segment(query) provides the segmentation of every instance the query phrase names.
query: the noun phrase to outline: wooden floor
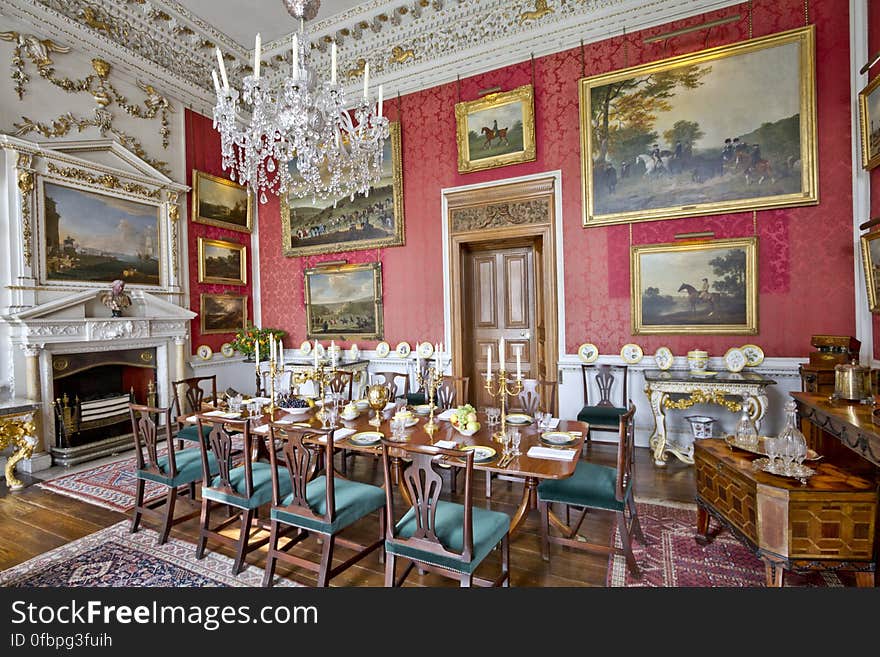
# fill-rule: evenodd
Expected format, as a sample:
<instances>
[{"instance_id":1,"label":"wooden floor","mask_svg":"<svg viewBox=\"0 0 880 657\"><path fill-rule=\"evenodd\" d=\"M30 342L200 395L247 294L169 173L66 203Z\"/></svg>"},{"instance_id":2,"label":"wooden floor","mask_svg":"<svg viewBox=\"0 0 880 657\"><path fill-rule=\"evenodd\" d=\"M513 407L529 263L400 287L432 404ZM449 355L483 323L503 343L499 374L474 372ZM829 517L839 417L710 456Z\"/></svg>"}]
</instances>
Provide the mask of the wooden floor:
<instances>
[{"instance_id":1,"label":"wooden floor","mask_svg":"<svg viewBox=\"0 0 880 657\"><path fill-rule=\"evenodd\" d=\"M18 492L7 492L4 483L0 485L0 571L49 550L123 520L129 516L46 491L32 485ZM608 557L552 546L549 564L540 558L537 512L533 512L511 541L511 585L516 586L605 586ZM636 498L647 501L661 499L676 502L692 502L694 497L693 468L674 459L664 468L655 468L649 450L637 447L634 472ZM522 492L522 483L493 480L492 499L486 500L483 472L475 477L474 504L513 514ZM384 586L384 568L374 552L332 581L333 586ZM381 461L364 455L350 459L349 478L382 484ZM580 532L594 542L610 540L612 514L598 511L590 514ZM374 514L346 531L346 535L364 542L372 540L378 530L378 519ZM593 462L614 465L616 457L616 445L593 443L586 457ZM458 586L456 581L432 574L419 575L414 570L406 580L407 585L438 586ZM315 579L312 573L278 563L277 574L307 585L314 585ZM194 543L199 532L196 518L176 526L172 531L173 536ZM312 537L292 551L317 561L320 547ZM493 552L477 572L488 575L498 572L499 556ZM263 549L248 555L248 562L262 568L265 562ZM229 548L210 541L207 548L234 556ZM350 555L348 549L336 549L336 564Z\"/></svg>"}]
</instances>

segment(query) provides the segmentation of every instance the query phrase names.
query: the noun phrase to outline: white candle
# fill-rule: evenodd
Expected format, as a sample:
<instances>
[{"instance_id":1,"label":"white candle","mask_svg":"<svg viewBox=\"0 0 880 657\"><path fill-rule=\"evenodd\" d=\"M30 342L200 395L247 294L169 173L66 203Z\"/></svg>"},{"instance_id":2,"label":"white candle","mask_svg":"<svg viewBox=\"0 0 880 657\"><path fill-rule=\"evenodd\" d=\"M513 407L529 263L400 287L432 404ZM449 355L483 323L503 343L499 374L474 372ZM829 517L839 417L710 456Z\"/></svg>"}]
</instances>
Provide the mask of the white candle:
<instances>
[{"instance_id":1,"label":"white candle","mask_svg":"<svg viewBox=\"0 0 880 657\"><path fill-rule=\"evenodd\" d=\"M505 367L505 342L502 336L499 343L499 368L503 370Z\"/></svg>"},{"instance_id":2,"label":"white candle","mask_svg":"<svg viewBox=\"0 0 880 657\"><path fill-rule=\"evenodd\" d=\"M260 353L259 342L258 338L254 338L254 344L256 359L256 368L259 372L260 364Z\"/></svg>"},{"instance_id":3,"label":"white candle","mask_svg":"<svg viewBox=\"0 0 880 657\"><path fill-rule=\"evenodd\" d=\"M337 81L337 51L336 44L335 42L331 44L331 82L335 84Z\"/></svg>"},{"instance_id":4,"label":"white candle","mask_svg":"<svg viewBox=\"0 0 880 657\"><path fill-rule=\"evenodd\" d=\"M369 62L366 62L364 72L364 86L363 97L366 101L368 97L369 73Z\"/></svg>"},{"instance_id":5,"label":"white candle","mask_svg":"<svg viewBox=\"0 0 880 657\"><path fill-rule=\"evenodd\" d=\"M522 349L521 346L517 350L516 356L517 370L517 379L521 379L521 353Z\"/></svg>"},{"instance_id":6,"label":"white candle","mask_svg":"<svg viewBox=\"0 0 880 657\"><path fill-rule=\"evenodd\" d=\"M218 97L221 93L220 85L218 79L216 70L212 70L212 75L215 91L217 93Z\"/></svg>"},{"instance_id":7,"label":"white candle","mask_svg":"<svg viewBox=\"0 0 880 657\"><path fill-rule=\"evenodd\" d=\"M278 349L280 365L280 369L283 370L284 366L284 356L283 341L279 337L278 344Z\"/></svg>"},{"instance_id":8,"label":"white candle","mask_svg":"<svg viewBox=\"0 0 880 657\"><path fill-rule=\"evenodd\" d=\"M223 87L224 91L229 91L229 85L225 65L222 54L218 46L216 49L216 54L218 61L221 76L223 83Z\"/></svg>"},{"instance_id":9,"label":"white candle","mask_svg":"<svg viewBox=\"0 0 880 657\"><path fill-rule=\"evenodd\" d=\"M254 75L255 79L259 79L260 75L261 42L261 38L260 33L257 33L255 39L254 62L253 69L254 67Z\"/></svg>"},{"instance_id":10,"label":"white candle","mask_svg":"<svg viewBox=\"0 0 880 657\"><path fill-rule=\"evenodd\" d=\"M299 69L298 44L298 38L296 33L294 33L292 39L292 68L295 75Z\"/></svg>"},{"instance_id":11,"label":"white candle","mask_svg":"<svg viewBox=\"0 0 880 657\"><path fill-rule=\"evenodd\" d=\"M330 350L331 358L331 363L334 368L336 364L336 358L335 341L331 340Z\"/></svg>"},{"instance_id":12,"label":"white candle","mask_svg":"<svg viewBox=\"0 0 880 657\"><path fill-rule=\"evenodd\" d=\"M317 370L318 364L318 342L319 341L315 340L314 349L314 366Z\"/></svg>"},{"instance_id":13,"label":"white candle","mask_svg":"<svg viewBox=\"0 0 880 657\"><path fill-rule=\"evenodd\" d=\"M383 89L381 83L378 88L378 107L377 116L382 116L383 110Z\"/></svg>"},{"instance_id":14,"label":"white candle","mask_svg":"<svg viewBox=\"0 0 880 657\"><path fill-rule=\"evenodd\" d=\"M277 364L276 347L275 338L274 334L270 334L270 364Z\"/></svg>"},{"instance_id":15,"label":"white candle","mask_svg":"<svg viewBox=\"0 0 880 657\"><path fill-rule=\"evenodd\" d=\"M492 377L491 364L492 358L491 353L492 355L492 350L491 345L487 345L486 356L487 354L487 360L486 373L487 381L491 381Z\"/></svg>"}]
</instances>

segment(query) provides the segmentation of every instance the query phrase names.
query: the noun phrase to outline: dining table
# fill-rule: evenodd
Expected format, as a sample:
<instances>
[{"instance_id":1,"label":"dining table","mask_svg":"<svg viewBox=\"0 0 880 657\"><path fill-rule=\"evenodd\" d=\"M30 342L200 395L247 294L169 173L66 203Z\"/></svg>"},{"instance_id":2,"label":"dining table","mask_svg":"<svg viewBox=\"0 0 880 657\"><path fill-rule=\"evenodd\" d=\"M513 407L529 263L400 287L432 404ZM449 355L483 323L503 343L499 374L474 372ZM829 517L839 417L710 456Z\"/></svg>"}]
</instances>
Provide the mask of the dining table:
<instances>
[{"instance_id":1,"label":"dining table","mask_svg":"<svg viewBox=\"0 0 880 657\"><path fill-rule=\"evenodd\" d=\"M521 438L518 455L503 462L503 446L495 437L501 425L490 425L485 414L481 412L477 416L481 427L470 436L460 433L451 422L435 415L435 430L430 433L425 430L427 416L413 415L415 422L402 433L403 441L413 444L447 446L453 443L460 449L469 446L490 447L495 453L490 459L473 462L473 469L523 479L522 497L511 520L510 531L511 536L520 528L530 512L537 510L537 486L543 480L568 478L574 473L580 458L584 438L589 428L587 423L574 420L560 420L553 429L539 429L534 419L524 424L517 425ZM377 456L381 454L382 441L372 444L361 444L350 439L362 432L379 432L390 441L393 435L390 424L394 410L391 404L381 413L381 421L378 427L370 423L371 412L363 411L354 419L339 418L334 433L334 444L337 449ZM290 409L276 408L273 415L266 413L250 417L252 434L267 436L270 422L278 428L293 427L328 428L317 416L318 407L306 409ZM389 454L392 481L408 504L412 504L405 487L399 486L405 462L406 452L390 447ZM564 445L550 444L541 438L546 431L571 434L571 442ZM550 521L565 533L571 531L551 510ZM542 456L529 455L532 447L539 447ZM195 415L185 421L195 421Z\"/></svg>"}]
</instances>

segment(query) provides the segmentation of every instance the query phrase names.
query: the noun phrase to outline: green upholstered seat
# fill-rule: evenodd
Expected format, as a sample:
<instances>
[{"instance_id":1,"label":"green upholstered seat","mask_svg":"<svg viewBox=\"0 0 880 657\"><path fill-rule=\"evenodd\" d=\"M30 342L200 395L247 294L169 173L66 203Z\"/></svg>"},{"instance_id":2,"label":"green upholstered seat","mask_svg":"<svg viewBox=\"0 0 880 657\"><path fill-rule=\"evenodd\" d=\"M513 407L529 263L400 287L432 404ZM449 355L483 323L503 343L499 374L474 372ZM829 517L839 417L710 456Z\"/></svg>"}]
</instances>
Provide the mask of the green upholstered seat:
<instances>
[{"instance_id":1,"label":"green upholstered seat","mask_svg":"<svg viewBox=\"0 0 880 657\"><path fill-rule=\"evenodd\" d=\"M156 474L145 470L137 470L137 477L149 480L175 487L184 484L201 480L203 476L201 458L201 451L199 447L175 451L175 462L177 469L177 475L173 478ZM162 472L168 472L169 460L168 454L158 458L157 463ZM213 454L209 454L208 463L212 473L217 473L217 463Z\"/></svg>"},{"instance_id":2,"label":"green upholstered seat","mask_svg":"<svg viewBox=\"0 0 880 657\"><path fill-rule=\"evenodd\" d=\"M408 405L413 406L426 404L427 402L426 396L424 392L417 392L415 393L407 393L406 397Z\"/></svg>"},{"instance_id":3,"label":"green upholstered seat","mask_svg":"<svg viewBox=\"0 0 880 657\"><path fill-rule=\"evenodd\" d=\"M574 506L584 506L615 511L623 511L625 503L618 501L615 496L617 472L616 468L580 461L571 477L558 480L545 480L538 485L538 501L556 502Z\"/></svg>"},{"instance_id":4,"label":"green upholstered seat","mask_svg":"<svg viewBox=\"0 0 880 657\"><path fill-rule=\"evenodd\" d=\"M178 439L194 442L198 441L198 425L187 425L178 431L175 437ZM203 424L202 431L203 439L206 440L211 431L212 425L210 424Z\"/></svg>"},{"instance_id":5,"label":"green upholstered seat","mask_svg":"<svg viewBox=\"0 0 880 657\"><path fill-rule=\"evenodd\" d=\"M435 554L391 541L386 541L385 546L387 552L401 556L416 559L461 573L472 573L509 530L510 518L507 514L477 507L472 507L473 540L474 550L470 563L453 558ZM463 545L463 527L464 505L442 501L438 501L435 519L435 533L446 549L455 552L461 552ZM414 508L410 509L396 525L396 535L403 539L409 538L415 533L417 526Z\"/></svg>"},{"instance_id":6,"label":"green upholstered seat","mask_svg":"<svg viewBox=\"0 0 880 657\"><path fill-rule=\"evenodd\" d=\"M278 508L272 508L270 518L307 529L329 534L338 532L360 519L385 505L385 491L381 488L371 485L339 478L334 478L334 497L336 509L335 517L333 523L327 523ZM326 495L326 477L322 475L309 482L306 487L306 499L313 512L322 516L327 512ZM286 506L292 502L292 493L282 499L282 505Z\"/></svg>"},{"instance_id":7,"label":"green upholstered seat","mask_svg":"<svg viewBox=\"0 0 880 657\"><path fill-rule=\"evenodd\" d=\"M249 499L245 500L238 496L232 495L213 488L203 487L202 492L203 497L217 502L226 503L245 508L253 509L268 503L272 500L272 490L271 467L269 463L261 462L252 462L253 494ZM234 490L244 496L246 492L245 481L245 466L240 466L230 470L229 477L230 483ZM290 479L285 469L279 467L279 491L282 498L290 493L291 489ZM212 481L212 487L218 487L223 484L219 476Z\"/></svg>"},{"instance_id":8,"label":"green upholstered seat","mask_svg":"<svg viewBox=\"0 0 880 657\"><path fill-rule=\"evenodd\" d=\"M614 407L584 406L577 416L578 421L589 423L593 428L598 427L612 427L616 430L619 425L619 417L627 412L625 408Z\"/></svg>"}]
</instances>

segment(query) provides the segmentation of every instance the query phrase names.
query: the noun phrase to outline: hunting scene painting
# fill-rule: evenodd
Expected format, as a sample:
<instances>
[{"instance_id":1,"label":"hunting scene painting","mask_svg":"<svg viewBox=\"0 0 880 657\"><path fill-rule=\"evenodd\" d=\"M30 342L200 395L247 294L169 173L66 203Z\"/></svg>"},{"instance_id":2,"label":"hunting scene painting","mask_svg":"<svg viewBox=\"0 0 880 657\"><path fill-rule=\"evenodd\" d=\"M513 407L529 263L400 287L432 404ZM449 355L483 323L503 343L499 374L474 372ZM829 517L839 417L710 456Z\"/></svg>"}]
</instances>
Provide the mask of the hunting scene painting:
<instances>
[{"instance_id":1,"label":"hunting scene painting","mask_svg":"<svg viewBox=\"0 0 880 657\"><path fill-rule=\"evenodd\" d=\"M252 198L247 188L225 178L214 176L194 169L192 175L193 221L238 231L250 233L252 228Z\"/></svg>"},{"instance_id":2,"label":"hunting scene painting","mask_svg":"<svg viewBox=\"0 0 880 657\"><path fill-rule=\"evenodd\" d=\"M817 203L813 32L810 27L581 80L581 130L584 167L584 226L717 213L748 209Z\"/></svg>"},{"instance_id":3,"label":"hunting scene painting","mask_svg":"<svg viewBox=\"0 0 880 657\"><path fill-rule=\"evenodd\" d=\"M43 186L44 245L47 279L60 281L103 282L122 280L129 284L159 286L161 281L159 235L159 208L156 206L51 183L46 181Z\"/></svg>"},{"instance_id":4,"label":"hunting scene painting","mask_svg":"<svg viewBox=\"0 0 880 657\"><path fill-rule=\"evenodd\" d=\"M354 337L370 339L382 339L383 330L381 262L313 268L305 271L305 296L307 315L307 339L348 339Z\"/></svg>"},{"instance_id":5,"label":"hunting scene painting","mask_svg":"<svg viewBox=\"0 0 880 657\"><path fill-rule=\"evenodd\" d=\"M455 107L457 130L459 172L468 172L534 160L536 156L535 140L533 87L525 85L508 92L490 94L478 100L458 103Z\"/></svg>"},{"instance_id":6,"label":"hunting scene painting","mask_svg":"<svg viewBox=\"0 0 880 657\"><path fill-rule=\"evenodd\" d=\"M292 194L284 196L281 203L282 233L282 248L284 255L290 257L404 245L404 214L400 124L392 121L389 125L390 134L384 145L382 172L379 182L371 188L368 197L358 193L353 199L349 196L315 200L310 196L299 198ZM292 174L295 178L295 160L288 163Z\"/></svg>"},{"instance_id":7,"label":"hunting scene painting","mask_svg":"<svg viewBox=\"0 0 880 657\"><path fill-rule=\"evenodd\" d=\"M702 243L631 246L632 300L632 328L634 334L719 333L757 334L757 299L756 262L757 238L715 240Z\"/></svg>"}]
</instances>

